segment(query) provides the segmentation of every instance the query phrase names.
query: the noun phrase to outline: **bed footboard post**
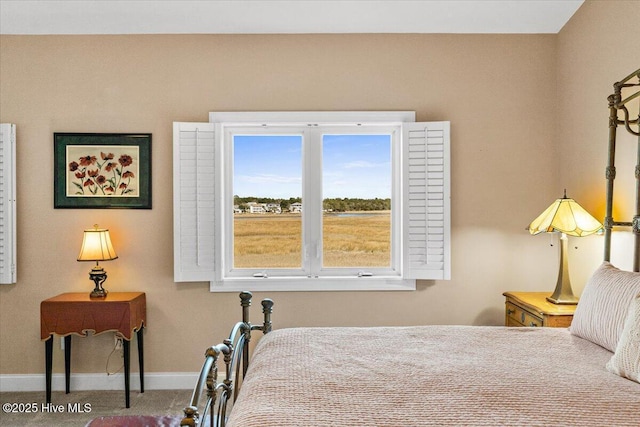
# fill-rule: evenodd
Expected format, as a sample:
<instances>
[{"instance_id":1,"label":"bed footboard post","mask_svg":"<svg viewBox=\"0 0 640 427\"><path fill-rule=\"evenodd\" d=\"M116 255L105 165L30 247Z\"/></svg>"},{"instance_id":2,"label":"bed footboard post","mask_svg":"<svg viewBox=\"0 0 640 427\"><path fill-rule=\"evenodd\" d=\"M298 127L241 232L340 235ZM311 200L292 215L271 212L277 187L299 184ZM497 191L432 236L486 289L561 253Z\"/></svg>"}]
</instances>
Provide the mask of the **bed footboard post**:
<instances>
[{"instance_id":1,"label":"bed footboard post","mask_svg":"<svg viewBox=\"0 0 640 427\"><path fill-rule=\"evenodd\" d=\"M264 335L272 331L272 327L271 316L274 303L271 299L264 299L261 303L263 308L263 312L264 318L262 330Z\"/></svg>"},{"instance_id":2,"label":"bed footboard post","mask_svg":"<svg viewBox=\"0 0 640 427\"><path fill-rule=\"evenodd\" d=\"M242 352L243 378L248 368L249 358L249 348L251 337L251 330L249 318L249 308L251 304L252 295L251 292L243 291L240 295L242 310L242 321L245 325L246 329L242 332L245 336L245 344L243 345Z\"/></svg>"},{"instance_id":3,"label":"bed footboard post","mask_svg":"<svg viewBox=\"0 0 640 427\"><path fill-rule=\"evenodd\" d=\"M241 301L242 313L242 321L247 324L249 324L249 308L251 304L252 295L251 292L246 291L242 291L239 295Z\"/></svg>"}]
</instances>

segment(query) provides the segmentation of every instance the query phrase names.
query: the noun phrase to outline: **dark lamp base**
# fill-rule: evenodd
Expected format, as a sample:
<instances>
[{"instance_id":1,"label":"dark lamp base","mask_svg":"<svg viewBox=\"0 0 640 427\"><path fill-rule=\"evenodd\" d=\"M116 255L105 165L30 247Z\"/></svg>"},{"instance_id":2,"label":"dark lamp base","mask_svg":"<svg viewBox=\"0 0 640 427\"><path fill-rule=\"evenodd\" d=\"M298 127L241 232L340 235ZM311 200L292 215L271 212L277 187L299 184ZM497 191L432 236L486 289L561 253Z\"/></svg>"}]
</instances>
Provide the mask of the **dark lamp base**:
<instances>
[{"instance_id":1,"label":"dark lamp base","mask_svg":"<svg viewBox=\"0 0 640 427\"><path fill-rule=\"evenodd\" d=\"M106 298L108 292L104 289L95 288L90 294L90 298Z\"/></svg>"},{"instance_id":2,"label":"dark lamp base","mask_svg":"<svg viewBox=\"0 0 640 427\"><path fill-rule=\"evenodd\" d=\"M105 298L108 292L101 286L107 280L107 275L103 268L97 265L96 265L89 274L91 280L95 282L95 287L90 294L90 298Z\"/></svg>"}]
</instances>

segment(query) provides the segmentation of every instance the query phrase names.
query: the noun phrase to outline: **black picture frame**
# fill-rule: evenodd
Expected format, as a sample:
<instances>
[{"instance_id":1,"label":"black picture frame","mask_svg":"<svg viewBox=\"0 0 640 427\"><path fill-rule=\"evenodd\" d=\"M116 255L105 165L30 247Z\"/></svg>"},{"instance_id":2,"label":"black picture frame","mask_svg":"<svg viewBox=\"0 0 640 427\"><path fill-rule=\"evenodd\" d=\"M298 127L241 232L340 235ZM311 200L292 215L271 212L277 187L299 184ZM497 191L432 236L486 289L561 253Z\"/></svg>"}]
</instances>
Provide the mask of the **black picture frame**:
<instances>
[{"instance_id":1,"label":"black picture frame","mask_svg":"<svg viewBox=\"0 0 640 427\"><path fill-rule=\"evenodd\" d=\"M151 172L151 147L152 135L148 133L69 133L55 132L54 137L54 208L89 208L93 209L108 208L152 209Z\"/></svg>"}]
</instances>

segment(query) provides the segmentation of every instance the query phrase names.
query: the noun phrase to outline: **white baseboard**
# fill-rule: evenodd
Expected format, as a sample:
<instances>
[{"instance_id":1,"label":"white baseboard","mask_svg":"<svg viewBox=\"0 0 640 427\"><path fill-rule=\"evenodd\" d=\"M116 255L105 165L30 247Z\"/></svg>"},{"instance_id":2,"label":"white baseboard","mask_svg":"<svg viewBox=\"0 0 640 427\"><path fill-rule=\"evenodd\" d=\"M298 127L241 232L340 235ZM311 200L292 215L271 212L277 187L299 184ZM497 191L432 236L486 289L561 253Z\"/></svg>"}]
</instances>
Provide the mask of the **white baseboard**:
<instances>
[{"instance_id":1,"label":"white baseboard","mask_svg":"<svg viewBox=\"0 0 640 427\"><path fill-rule=\"evenodd\" d=\"M105 373L72 373L70 379L70 390L124 390L124 373L109 375ZM193 389L198 379L199 372L188 372L168 373L145 373L144 378L145 390L182 389ZM45 374L10 375L0 375L0 392L10 392L45 391ZM52 391L64 391L65 383L65 374L52 374ZM138 372L130 372L130 389L134 391L140 389L140 380Z\"/></svg>"}]
</instances>

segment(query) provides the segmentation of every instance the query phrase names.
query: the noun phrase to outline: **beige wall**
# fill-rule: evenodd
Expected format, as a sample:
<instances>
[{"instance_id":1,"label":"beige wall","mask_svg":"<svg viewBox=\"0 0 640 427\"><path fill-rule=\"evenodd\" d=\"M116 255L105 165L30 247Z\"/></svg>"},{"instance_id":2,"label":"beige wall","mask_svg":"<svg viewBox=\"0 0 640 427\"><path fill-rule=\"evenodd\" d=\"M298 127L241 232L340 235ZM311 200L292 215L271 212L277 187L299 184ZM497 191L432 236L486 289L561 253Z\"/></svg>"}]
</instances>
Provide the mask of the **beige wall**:
<instances>
[{"instance_id":1,"label":"beige wall","mask_svg":"<svg viewBox=\"0 0 640 427\"><path fill-rule=\"evenodd\" d=\"M562 163L556 188L560 191L563 187L598 218L603 218L605 213L605 172L608 143L608 96L613 93L613 83L621 80L640 67L640 53L636 47L640 34L640 3L636 0L616 1L587 1L565 26L558 37L558 71L557 75L559 116L558 127L558 141ZM619 127L616 159L617 175L614 194L614 220L630 222L634 214L636 182L633 178L638 149L637 138ZM632 241L630 232L613 233L612 260L622 267L632 269ZM602 238L588 239L576 253L576 258L591 263L589 259L602 260ZM636 102L633 116L639 115Z\"/></svg>"},{"instance_id":2,"label":"beige wall","mask_svg":"<svg viewBox=\"0 0 640 427\"><path fill-rule=\"evenodd\" d=\"M568 175L560 166L570 155L565 144L582 145L569 137L582 130L579 123L564 124L557 115L589 115L594 133L606 133L606 104L599 95L587 105L575 106L567 97L574 94L582 104L582 80L588 79L587 91L601 85L605 98L613 81L634 69L629 59L622 65L607 50L619 36L609 36L599 17L604 13L609 26L622 18L625 31L638 40L638 10L629 3L621 16L612 17L610 4L588 2L560 35L374 35L168 36L2 36L0 40L0 121L17 123L18 143L19 283L0 287L0 374L42 373L44 363L43 346L39 338L39 301L62 292L91 290L87 264L75 262L83 229L96 223L109 228L120 259L104 264L110 276L105 286L112 291L137 290L147 292L149 326L145 333L147 372L196 371L205 347L223 338L239 314L237 294L211 294L206 283L180 284L173 283L172 232L172 121L207 121L209 111L242 110L416 110L418 120L450 120L452 140L452 281L420 282L416 292L275 293L274 327L325 325L499 324L503 323L503 290L551 290L555 283L557 252L547 236L530 237L523 228L567 186L589 208L597 209L603 196L600 171L605 158L602 137L588 141L588 162L575 165L583 179ZM153 210L55 210L52 198L53 132L57 131L80 132L149 132L153 134ZM103 372L113 341L107 334L76 342L73 358L74 372ZM578 69L562 55L576 55L587 34L599 42L597 49L587 48L590 66L606 56L616 68ZM575 266L577 291L600 261L598 239ZM54 371L62 372L62 357L57 340Z\"/></svg>"}]
</instances>

